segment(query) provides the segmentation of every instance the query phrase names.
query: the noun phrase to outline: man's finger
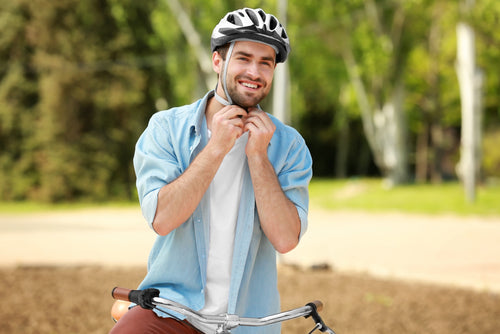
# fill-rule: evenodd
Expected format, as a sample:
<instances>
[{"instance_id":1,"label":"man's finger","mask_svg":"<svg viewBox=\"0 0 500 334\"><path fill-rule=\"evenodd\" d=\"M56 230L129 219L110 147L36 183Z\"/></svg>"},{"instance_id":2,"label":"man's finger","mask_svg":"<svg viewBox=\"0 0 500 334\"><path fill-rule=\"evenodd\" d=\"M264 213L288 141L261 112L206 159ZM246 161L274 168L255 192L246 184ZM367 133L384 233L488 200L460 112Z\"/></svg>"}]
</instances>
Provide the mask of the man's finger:
<instances>
[{"instance_id":1,"label":"man's finger","mask_svg":"<svg viewBox=\"0 0 500 334\"><path fill-rule=\"evenodd\" d=\"M246 110L238 106L234 105L229 105L231 106L227 106L220 110L221 114L228 118L240 117L240 118L247 115L247 114Z\"/></svg>"}]
</instances>

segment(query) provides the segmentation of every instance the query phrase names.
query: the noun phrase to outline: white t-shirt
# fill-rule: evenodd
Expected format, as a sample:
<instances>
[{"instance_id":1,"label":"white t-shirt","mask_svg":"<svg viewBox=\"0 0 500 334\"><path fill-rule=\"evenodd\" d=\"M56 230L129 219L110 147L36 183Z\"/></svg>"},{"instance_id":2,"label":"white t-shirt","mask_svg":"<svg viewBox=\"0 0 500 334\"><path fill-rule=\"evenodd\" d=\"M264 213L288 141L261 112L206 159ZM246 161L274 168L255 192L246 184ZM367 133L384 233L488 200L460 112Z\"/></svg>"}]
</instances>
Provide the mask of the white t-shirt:
<instances>
[{"instance_id":1,"label":"white t-shirt","mask_svg":"<svg viewBox=\"0 0 500 334\"><path fill-rule=\"evenodd\" d=\"M200 312L206 314L216 315L228 312L227 311L230 281L235 232L241 194L244 168L246 163L245 147L248 140L248 132L238 138L233 147L223 160L209 188L210 194L210 236L207 266L207 282L205 290L205 306ZM202 331L214 333L216 327L203 327Z\"/></svg>"}]
</instances>

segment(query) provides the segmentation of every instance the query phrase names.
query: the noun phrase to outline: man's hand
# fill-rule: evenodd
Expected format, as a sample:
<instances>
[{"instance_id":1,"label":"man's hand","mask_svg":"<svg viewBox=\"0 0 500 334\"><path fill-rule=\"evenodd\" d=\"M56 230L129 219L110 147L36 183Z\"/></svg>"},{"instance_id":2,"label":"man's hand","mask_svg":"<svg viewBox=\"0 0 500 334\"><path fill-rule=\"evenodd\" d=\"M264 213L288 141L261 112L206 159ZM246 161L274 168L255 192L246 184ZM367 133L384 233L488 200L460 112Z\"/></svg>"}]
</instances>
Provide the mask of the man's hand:
<instances>
[{"instance_id":1,"label":"man's hand","mask_svg":"<svg viewBox=\"0 0 500 334\"><path fill-rule=\"evenodd\" d=\"M214 115L211 121L211 129L212 135L209 144L211 144L218 148L220 154L226 155L234 145L235 141L244 133L245 123L247 115L245 110L238 106L232 105L223 108L216 113Z\"/></svg>"},{"instance_id":2,"label":"man's hand","mask_svg":"<svg viewBox=\"0 0 500 334\"><path fill-rule=\"evenodd\" d=\"M158 234L162 235L166 235L178 227L183 223L191 216L205 194L221 163L226 155L234 145L235 141L244 133L244 124L247 114L245 110L237 106L227 106L218 111L209 119L207 118L212 135L207 145L196 157L183 174L172 182L162 187L159 193L157 209L153 223L153 227Z\"/></svg>"},{"instance_id":3,"label":"man's hand","mask_svg":"<svg viewBox=\"0 0 500 334\"><path fill-rule=\"evenodd\" d=\"M263 111L256 108L251 108L249 111L245 121L244 131L249 131L249 137L246 149L246 153L248 157L257 156L264 157L262 156L267 156L267 148L275 131L276 127L268 115Z\"/></svg>"}]
</instances>

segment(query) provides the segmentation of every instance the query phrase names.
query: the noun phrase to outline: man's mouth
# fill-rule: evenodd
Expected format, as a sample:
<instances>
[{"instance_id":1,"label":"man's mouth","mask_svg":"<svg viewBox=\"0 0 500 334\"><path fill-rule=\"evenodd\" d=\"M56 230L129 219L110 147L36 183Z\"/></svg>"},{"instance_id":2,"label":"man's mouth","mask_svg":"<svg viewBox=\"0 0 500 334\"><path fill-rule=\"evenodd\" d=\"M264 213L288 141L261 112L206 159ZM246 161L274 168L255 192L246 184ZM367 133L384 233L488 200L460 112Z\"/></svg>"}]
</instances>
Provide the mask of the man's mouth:
<instances>
[{"instance_id":1,"label":"man's mouth","mask_svg":"<svg viewBox=\"0 0 500 334\"><path fill-rule=\"evenodd\" d=\"M240 84L245 87L252 89L256 89L259 88L259 85L254 83L246 82L241 82Z\"/></svg>"}]
</instances>

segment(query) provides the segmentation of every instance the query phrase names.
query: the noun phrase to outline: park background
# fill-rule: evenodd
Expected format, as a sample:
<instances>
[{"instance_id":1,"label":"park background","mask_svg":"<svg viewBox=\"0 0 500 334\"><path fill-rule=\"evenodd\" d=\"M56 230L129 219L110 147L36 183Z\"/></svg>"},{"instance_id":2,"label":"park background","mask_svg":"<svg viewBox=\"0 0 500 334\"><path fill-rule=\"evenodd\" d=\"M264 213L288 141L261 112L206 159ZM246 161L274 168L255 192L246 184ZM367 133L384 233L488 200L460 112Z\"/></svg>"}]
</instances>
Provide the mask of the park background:
<instances>
[{"instance_id":1,"label":"park background","mask_svg":"<svg viewBox=\"0 0 500 334\"><path fill-rule=\"evenodd\" d=\"M474 139L467 147L474 146L473 158L479 185L491 186L500 175L500 153L497 146L500 141L500 33L495 29L499 20L500 4L495 0L470 1L421 0L401 1L288 1L284 11L282 1L207 1L145 0L34 1L14 0L0 4L0 22L2 29L0 44L0 201L42 201L46 202L136 200L135 178L131 162L135 143L151 115L156 111L193 102L215 87L215 74L211 71L209 46L212 28L228 10L243 6L262 7L272 12L283 12L292 48L289 61L278 66L280 84L262 106L299 130L306 140L314 160L314 176L319 177L383 177L389 186L408 183L441 183L458 180L464 174L462 141L464 115L473 111ZM474 109L461 112L470 99L464 102L460 92L459 69L466 67L457 52L459 26L470 30L466 48L474 80L464 80L462 88L474 82Z\"/></svg>"},{"instance_id":2,"label":"park background","mask_svg":"<svg viewBox=\"0 0 500 334\"><path fill-rule=\"evenodd\" d=\"M500 192L500 99L500 34L496 28L500 20L500 3L493 0L472 1L420 0L287 1L127 0L14 0L0 2L0 227L3 236L8 236L17 217L33 217L62 212L82 217L81 208L120 208L126 213L138 211L132 160L135 142L155 111L193 102L215 87L215 76L208 65L210 37L214 25L227 11L245 6L263 8L285 21L293 50L286 65L278 65L274 90L262 107L294 127L304 136L314 158L314 177L311 186L311 207L332 212L347 210L372 213L366 217L374 224L382 211L416 215L471 217L498 225ZM369 273L345 273L327 264L318 268L286 266L279 270L284 307L296 307L312 296L326 300L328 316L339 333L499 333L499 292L372 277ZM0 312L0 333L105 333L110 326L108 289L116 284L135 286L144 273L145 267L96 266L75 261L62 265L42 262L3 266L0 272L4 302ZM465 27L473 42L466 50L473 61L472 82L474 100L472 129L473 195L466 192L463 163L466 150L462 147L466 123L460 75L459 36ZM17 228L23 233L36 230L36 219ZM490 266L499 269L499 252L492 248ZM60 230L72 231L70 217L66 228L52 222ZM15 243L29 251L21 236ZM286 332L305 333L304 327ZM11 261L8 250L0 256Z\"/></svg>"}]
</instances>

